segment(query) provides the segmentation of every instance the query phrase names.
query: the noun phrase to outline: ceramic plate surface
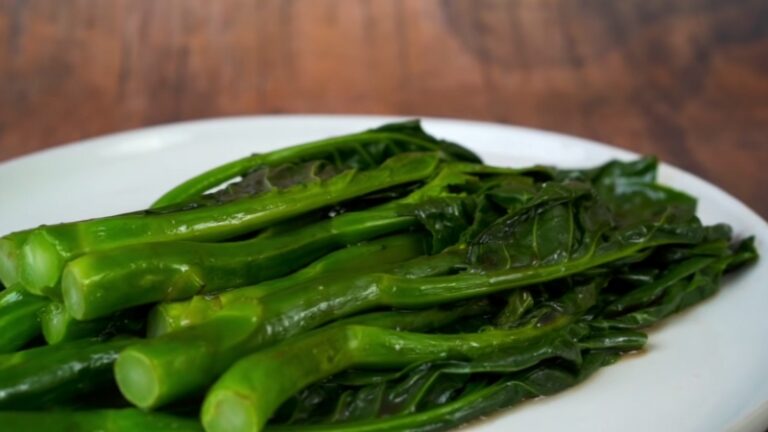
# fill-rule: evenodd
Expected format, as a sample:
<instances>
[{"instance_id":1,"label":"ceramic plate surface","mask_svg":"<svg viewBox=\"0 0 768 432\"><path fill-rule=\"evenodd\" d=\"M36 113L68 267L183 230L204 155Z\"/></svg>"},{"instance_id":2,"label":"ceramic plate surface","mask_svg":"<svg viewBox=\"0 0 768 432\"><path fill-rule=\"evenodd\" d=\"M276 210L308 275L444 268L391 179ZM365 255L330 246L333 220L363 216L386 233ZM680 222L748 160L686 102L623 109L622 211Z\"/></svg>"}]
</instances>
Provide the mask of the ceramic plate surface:
<instances>
[{"instance_id":1,"label":"ceramic plate surface","mask_svg":"<svg viewBox=\"0 0 768 432\"><path fill-rule=\"evenodd\" d=\"M629 357L600 371L584 383L558 395L529 402L464 428L473 432L543 431L643 431L764 431L768 423L768 224L746 206L715 186L677 168L664 165L659 180L699 197L699 214L705 223L724 222L733 225L736 235L755 234L763 261L727 281L719 295L651 330L646 353ZM41 224L81 219L145 208L164 191L185 179L215 165L247 155L333 135L359 131L398 119L389 117L330 116L307 115L226 118L162 126L111 135L49 150L0 164L0 234ZM547 132L496 124L425 118L424 125L429 133L461 143L478 152L488 164L515 166L546 163L563 167L594 166L613 158L626 159L636 157L632 153L590 141Z\"/></svg>"}]
</instances>

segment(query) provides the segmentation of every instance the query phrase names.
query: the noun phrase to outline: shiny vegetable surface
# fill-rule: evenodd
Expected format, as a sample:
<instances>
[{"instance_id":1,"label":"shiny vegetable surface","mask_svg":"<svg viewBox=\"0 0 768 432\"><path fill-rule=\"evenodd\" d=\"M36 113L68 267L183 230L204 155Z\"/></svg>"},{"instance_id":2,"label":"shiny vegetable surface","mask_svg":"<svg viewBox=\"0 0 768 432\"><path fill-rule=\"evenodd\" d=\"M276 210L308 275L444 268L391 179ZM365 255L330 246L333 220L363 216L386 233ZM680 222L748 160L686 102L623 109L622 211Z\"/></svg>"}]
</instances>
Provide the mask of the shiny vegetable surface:
<instances>
[{"instance_id":1,"label":"shiny vegetable surface","mask_svg":"<svg viewBox=\"0 0 768 432\"><path fill-rule=\"evenodd\" d=\"M216 205L166 212L160 210L43 227L37 229L30 233L21 251L20 280L30 291L55 297L61 294L56 290L65 264L80 255L128 245L153 241L186 240L222 240L244 234L301 214L363 195L429 177L437 168L438 156L427 153L404 153L390 158L378 167L367 171L346 170L327 180L294 186ZM67 296L68 307L74 311L84 309L77 296Z\"/></svg>"},{"instance_id":2,"label":"shiny vegetable surface","mask_svg":"<svg viewBox=\"0 0 768 432\"><path fill-rule=\"evenodd\" d=\"M390 233L408 230L418 223L418 211L426 205L433 211L450 207L451 203L436 203L430 200L448 195L448 186L456 186L471 179L460 171L476 169L471 165L448 165L435 179L403 198L365 210L345 212L334 217L298 226L292 223L274 230L268 230L251 239L236 242L214 243L169 241L144 243L88 254L69 263L63 272L62 287L68 310L78 319L93 319L133 305L188 298L196 294L209 293L246 286L285 275L336 249Z\"/></svg>"},{"instance_id":3,"label":"shiny vegetable surface","mask_svg":"<svg viewBox=\"0 0 768 432\"><path fill-rule=\"evenodd\" d=\"M0 240L0 321L0 429L19 431L284 431L417 432L449 430L529 399L553 394L580 383L626 353L646 349L646 329L716 294L727 274L742 270L758 258L754 237L737 237L726 224L704 225L696 215L696 198L656 182L657 159L648 157L580 169L545 167L509 168L484 165L472 151L428 135L415 120L254 155L213 168L168 191L149 209L110 217L31 228L1 236Z\"/></svg>"},{"instance_id":4,"label":"shiny vegetable surface","mask_svg":"<svg viewBox=\"0 0 768 432\"><path fill-rule=\"evenodd\" d=\"M348 275L367 272L384 270L424 254L426 250L425 236L418 234L403 234L386 237L347 247L331 253L300 270L285 277L264 282L260 284L229 291L218 295L201 295L185 301L158 303L149 319L149 335L157 336L207 321L220 312L227 312L253 301L272 292L289 289L315 280L320 276L339 273Z\"/></svg>"},{"instance_id":5,"label":"shiny vegetable surface","mask_svg":"<svg viewBox=\"0 0 768 432\"><path fill-rule=\"evenodd\" d=\"M81 339L95 337L105 337L118 334L131 334L138 335L144 331L147 312L134 309L122 311L107 317L85 321L81 321L74 318L64 304L52 300L40 312L40 319L43 335L47 343L51 345Z\"/></svg>"},{"instance_id":6,"label":"shiny vegetable surface","mask_svg":"<svg viewBox=\"0 0 768 432\"><path fill-rule=\"evenodd\" d=\"M65 411L53 411L44 413L25 411L0 411L0 423L9 430L18 431L81 431L118 432L149 432L153 431L184 432L202 432L203 430L199 423L193 419L187 419L171 415L155 413L148 413L135 409L104 409L73 412Z\"/></svg>"},{"instance_id":7,"label":"shiny vegetable surface","mask_svg":"<svg viewBox=\"0 0 768 432\"><path fill-rule=\"evenodd\" d=\"M0 353L13 352L22 347L41 332L41 327L39 315L49 302L47 299L30 294L19 286L13 286L0 292Z\"/></svg>"},{"instance_id":8,"label":"shiny vegetable surface","mask_svg":"<svg viewBox=\"0 0 768 432\"><path fill-rule=\"evenodd\" d=\"M393 155L408 152L440 152L443 158L471 162L480 162L479 158L473 153L465 148L450 142L437 139L424 132L417 120L386 125L364 132L330 138L276 150L268 153L249 156L217 167L184 182L166 193L154 203L152 207L162 207L168 205L175 205L199 198L202 194L240 176L244 176L262 167L310 161L324 161L333 163L339 166L363 169L374 167Z\"/></svg>"},{"instance_id":9,"label":"shiny vegetable surface","mask_svg":"<svg viewBox=\"0 0 768 432\"><path fill-rule=\"evenodd\" d=\"M238 242L216 243L188 242L169 242L145 243L89 254L70 262L64 271L62 283L64 300L74 316L80 319L93 319L132 306L157 302L184 299L203 293L213 293L229 288L236 288L283 276L297 270L335 249L389 233L406 230L415 223L415 218L398 215L394 210L373 209L357 212L352 212L308 225L277 235L265 235Z\"/></svg>"},{"instance_id":10,"label":"shiny vegetable surface","mask_svg":"<svg viewBox=\"0 0 768 432\"><path fill-rule=\"evenodd\" d=\"M135 342L133 339L120 338L109 341L102 341L98 339L85 339L68 343L40 347L0 356L0 408L26 409L52 406L97 389L108 387L112 384L112 366L116 357L121 350Z\"/></svg>"}]
</instances>

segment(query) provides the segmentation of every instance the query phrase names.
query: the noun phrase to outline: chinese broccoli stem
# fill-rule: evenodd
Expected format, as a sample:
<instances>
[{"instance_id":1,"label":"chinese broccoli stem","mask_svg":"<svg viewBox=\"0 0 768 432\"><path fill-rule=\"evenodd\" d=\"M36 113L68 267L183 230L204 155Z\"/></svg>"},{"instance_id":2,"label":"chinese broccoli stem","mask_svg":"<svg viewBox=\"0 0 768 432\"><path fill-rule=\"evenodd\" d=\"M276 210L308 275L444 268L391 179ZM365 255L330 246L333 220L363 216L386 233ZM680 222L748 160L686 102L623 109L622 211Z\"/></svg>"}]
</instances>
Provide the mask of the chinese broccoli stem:
<instances>
[{"instance_id":1,"label":"chinese broccoli stem","mask_svg":"<svg viewBox=\"0 0 768 432\"><path fill-rule=\"evenodd\" d=\"M306 386L352 367L377 368L401 368L414 363L442 360L472 360L511 350L522 352L531 350L531 358L538 351L537 340L549 336L550 332L572 321L571 317L562 317L549 325L508 330L490 330L482 333L433 335L399 331L358 325L334 326L288 340L273 347L255 353L238 361L213 386L206 397L202 413L203 423L209 432L236 430L260 431L277 408L292 395Z\"/></svg>"},{"instance_id":2,"label":"chinese broccoli stem","mask_svg":"<svg viewBox=\"0 0 768 432\"><path fill-rule=\"evenodd\" d=\"M200 338L225 338L224 345L234 347L241 343L248 318L244 315L224 314L208 322L215 324L191 327L186 330L166 335L180 335L167 343L151 344L144 350L128 350L123 352L115 366L115 373L119 387L126 398L136 405L145 408L158 406L186 393L201 390L200 383L211 381L234 360L221 358L227 365L210 363L212 353L208 348L205 340ZM461 317L477 315L488 311L488 305L483 301L475 301L449 308L436 308L419 311L399 311L375 313L349 318L345 322L351 324L375 326L384 326L401 330L425 330L444 325ZM167 364L155 364L153 356L158 356L163 363L178 346L186 355L190 348L197 351L203 361L197 364L195 358L186 356L180 357L177 363L180 374L167 375L163 373ZM193 371L193 376L184 376L187 370ZM156 341L162 338L155 338L150 341Z\"/></svg>"},{"instance_id":3,"label":"chinese broccoli stem","mask_svg":"<svg viewBox=\"0 0 768 432\"><path fill-rule=\"evenodd\" d=\"M338 248L383 235L404 230L417 224L418 218L412 214L418 206L440 196L445 196L448 185L464 182L471 178L459 170L466 169L478 169L472 165L455 165L449 165L427 184L401 199L366 210L349 212L317 222L299 226L291 230L279 230L244 241L219 243L183 242L175 241L139 244L87 254L70 262L66 267L62 279L62 290L65 303L74 317L81 320L97 318L127 307L154 302L184 299L197 294L210 293L254 284L285 275Z\"/></svg>"},{"instance_id":4,"label":"chinese broccoli stem","mask_svg":"<svg viewBox=\"0 0 768 432\"><path fill-rule=\"evenodd\" d=\"M166 414L145 412L134 408L112 409L77 411L47 411L43 412L27 411L0 411L0 423L6 431L73 431L126 432L150 432L154 431L173 432L203 432L203 428L197 420L174 416Z\"/></svg>"},{"instance_id":5,"label":"chinese broccoli stem","mask_svg":"<svg viewBox=\"0 0 768 432\"><path fill-rule=\"evenodd\" d=\"M76 320L62 303L52 301L41 311L40 318L43 336L48 344L52 345L81 339L127 333L136 334L144 328L144 322L147 314L134 310L122 311L110 316L86 321Z\"/></svg>"},{"instance_id":6,"label":"chinese broccoli stem","mask_svg":"<svg viewBox=\"0 0 768 432\"><path fill-rule=\"evenodd\" d=\"M407 228L415 223L415 218L398 215L394 209L371 209L358 212L352 212L301 227L279 235L260 237L245 241L220 243L166 242L139 244L85 255L69 263L65 269L62 280L62 291L65 303L73 315L79 319L91 319L107 315L128 307L155 302L185 299L197 294L210 293L253 284L285 275L297 270L334 249Z\"/></svg>"},{"instance_id":7,"label":"chinese broccoli stem","mask_svg":"<svg viewBox=\"0 0 768 432\"><path fill-rule=\"evenodd\" d=\"M263 228L280 221L326 206L397 185L423 180L434 173L439 159L435 154L407 153L389 159L377 168L366 171L348 170L326 181L279 190L214 206L202 207L184 211L139 213L43 227L33 230L22 249L20 279L31 292L60 297L59 282L62 271L67 262L83 254L132 244L176 240L191 240L206 241L227 239ZM77 305L68 305L73 311L80 309Z\"/></svg>"},{"instance_id":8,"label":"chinese broccoli stem","mask_svg":"<svg viewBox=\"0 0 768 432\"><path fill-rule=\"evenodd\" d=\"M0 409L25 409L45 407L69 400L74 397L112 384L114 380L112 372L113 364L119 352L137 340L121 338L105 342L98 339L87 339L55 345L50 345L0 356Z\"/></svg>"},{"instance_id":9,"label":"chinese broccoli stem","mask_svg":"<svg viewBox=\"0 0 768 432\"><path fill-rule=\"evenodd\" d=\"M30 294L20 287L14 286L6 289L0 293L0 353L15 352L41 333L41 327L39 316L42 309L49 303L48 299Z\"/></svg>"},{"instance_id":10,"label":"chinese broccoli stem","mask_svg":"<svg viewBox=\"0 0 768 432\"><path fill-rule=\"evenodd\" d=\"M569 367L553 364L541 364L519 372L506 375L493 384L478 386L468 391L455 400L431 409L388 417L346 422L293 425L268 425L265 431L286 432L298 429L309 432L387 432L391 431L412 432L432 432L448 430L480 417L517 404L527 399L554 394L573 386L586 379L599 369L615 362L620 357L617 353L609 351L594 351L585 353L581 367L575 372ZM226 426L226 419L220 419L221 426Z\"/></svg>"},{"instance_id":11,"label":"chinese broccoli stem","mask_svg":"<svg viewBox=\"0 0 768 432\"><path fill-rule=\"evenodd\" d=\"M153 337L207 321L219 312L249 299L254 299L275 291L287 289L309 283L314 279L330 273L342 273L348 275L387 270L394 265L425 254L426 240L422 235L413 233L390 236L340 249L325 256L296 272L282 278L268 281L249 287L240 288L216 295L203 295L184 301L161 303L156 306L150 315L148 326L148 334Z\"/></svg>"},{"instance_id":12,"label":"chinese broccoli stem","mask_svg":"<svg viewBox=\"0 0 768 432\"><path fill-rule=\"evenodd\" d=\"M381 163L388 157L405 152L440 152L444 158L472 162L480 162L479 158L472 152L458 145L431 137L422 130L419 121L408 121L387 125L368 131L329 138L288 147L261 154L252 155L211 169L184 182L166 193L153 204L154 208L181 203L194 199L204 193L238 177L242 176L262 166L271 166L317 160L323 160L356 168L369 168Z\"/></svg>"}]
</instances>

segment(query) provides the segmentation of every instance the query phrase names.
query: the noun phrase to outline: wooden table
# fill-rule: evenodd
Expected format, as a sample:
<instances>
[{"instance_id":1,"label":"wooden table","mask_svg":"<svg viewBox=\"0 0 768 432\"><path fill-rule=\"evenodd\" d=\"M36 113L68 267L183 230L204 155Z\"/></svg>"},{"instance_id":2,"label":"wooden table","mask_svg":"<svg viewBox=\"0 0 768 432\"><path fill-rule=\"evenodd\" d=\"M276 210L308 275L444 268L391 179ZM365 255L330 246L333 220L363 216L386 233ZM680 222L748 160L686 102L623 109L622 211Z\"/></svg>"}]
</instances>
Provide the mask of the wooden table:
<instances>
[{"instance_id":1,"label":"wooden table","mask_svg":"<svg viewBox=\"0 0 768 432\"><path fill-rule=\"evenodd\" d=\"M658 156L715 182L768 217L768 3L764 0L457 0L343 1L217 0L0 0L0 160L87 137L152 124L223 115L270 113L381 113L457 117L505 122L571 133Z\"/></svg>"}]
</instances>

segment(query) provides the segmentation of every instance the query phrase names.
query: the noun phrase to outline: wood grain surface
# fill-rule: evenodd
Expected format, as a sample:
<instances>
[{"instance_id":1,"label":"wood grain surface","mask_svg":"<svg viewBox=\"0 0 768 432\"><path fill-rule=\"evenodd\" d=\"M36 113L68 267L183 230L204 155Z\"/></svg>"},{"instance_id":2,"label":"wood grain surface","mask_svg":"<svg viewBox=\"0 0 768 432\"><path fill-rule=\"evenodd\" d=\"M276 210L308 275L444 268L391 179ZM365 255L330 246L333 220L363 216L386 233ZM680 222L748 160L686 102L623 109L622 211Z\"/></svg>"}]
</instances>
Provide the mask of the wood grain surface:
<instances>
[{"instance_id":1,"label":"wood grain surface","mask_svg":"<svg viewBox=\"0 0 768 432\"><path fill-rule=\"evenodd\" d=\"M554 130L595 139L644 153L653 153L718 184L768 217L768 3L764 0L411 0L109 0L0 0L0 160L91 136L154 124L223 115L270 113L371 113L443 116L497 121Z\"/></svg>"}]
</instances>

